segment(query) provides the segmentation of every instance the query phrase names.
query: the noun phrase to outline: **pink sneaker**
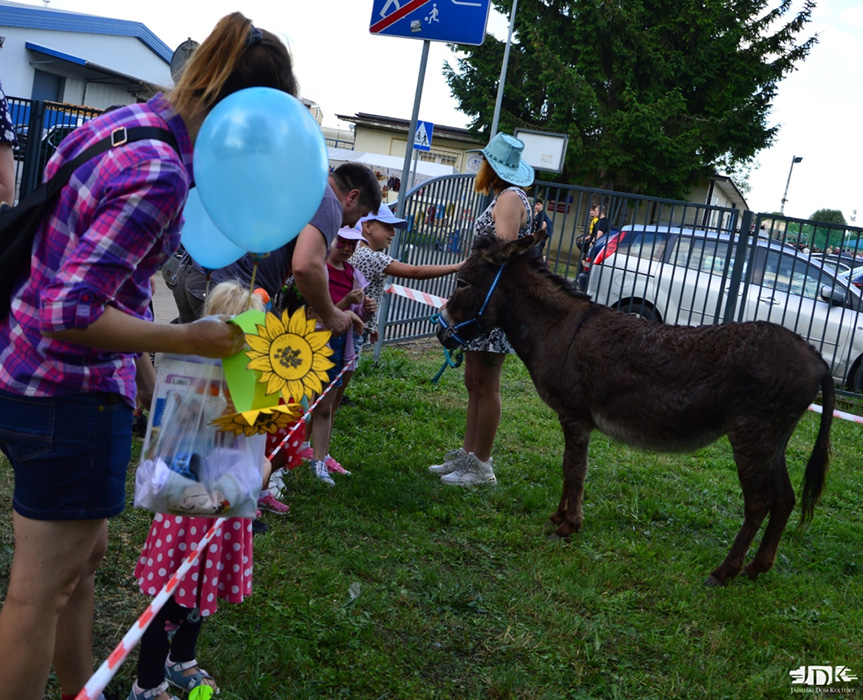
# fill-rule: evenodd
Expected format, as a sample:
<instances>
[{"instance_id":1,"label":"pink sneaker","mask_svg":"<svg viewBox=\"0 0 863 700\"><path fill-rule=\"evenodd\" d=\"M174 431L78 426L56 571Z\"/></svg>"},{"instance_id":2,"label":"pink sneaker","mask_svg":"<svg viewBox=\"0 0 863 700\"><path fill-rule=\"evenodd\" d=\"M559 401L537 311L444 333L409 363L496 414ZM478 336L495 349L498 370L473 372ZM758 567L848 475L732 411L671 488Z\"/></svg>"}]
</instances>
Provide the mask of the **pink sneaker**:
<instances>
[{"instance_id":1,"label":"pink sneaker","mask_svg":"<svg viewBox=\"0 0 863 700\"><path fill-rule=\"evenodd\" d=\"M343 468L342 465L329 455L327 455L324 461L330 473L335 473L347 476L351 474L351 472Z\"/></svg>"},{"instance_id":2,"label":"pink sneaker","mask_svg":"<svg viewBox=\"0 0 863 700\"><path fill-rule=\"evenodd\" d=\"M262 510L266 510L280 515L284 515L290 510L290 506L279 501L268 491L266 494L258 499L257 504L258 508Z\"/></svg>"},{"instance_id":3,"label":"pink sneaker","mask_svg":"<svg viewBox=\"0 0 863 700\"><path fill-rule=\"evenodd\" d=\"M313 452L313 448L310 446L299 450L298 455L301 459L311 461L314 457Z\"/></svg>"}]
</instances>

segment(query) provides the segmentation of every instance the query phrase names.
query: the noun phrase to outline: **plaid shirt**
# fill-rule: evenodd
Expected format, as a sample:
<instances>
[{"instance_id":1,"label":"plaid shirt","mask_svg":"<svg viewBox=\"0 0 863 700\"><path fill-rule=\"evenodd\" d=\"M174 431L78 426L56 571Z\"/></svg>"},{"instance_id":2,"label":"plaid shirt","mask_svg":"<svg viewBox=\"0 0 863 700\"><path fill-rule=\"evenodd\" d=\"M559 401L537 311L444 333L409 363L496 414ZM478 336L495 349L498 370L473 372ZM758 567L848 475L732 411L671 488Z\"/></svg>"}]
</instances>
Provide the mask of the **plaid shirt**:
<instances>
[{"instance_id":1,"label":"plaid shirt","mask_svg":"<svg viewBox=\"0 0 863 700\"><path fill-rule=\"evenodd\" d=\"M45 180L86 148L109 135L118 126L155 126L172 130L179 145L182 157L169 144L154 140L137 141L110 150L79 167L62 190L52 213L41 225L35 237L29 277L22 276L12 300L11 313L0 326L0 388L13 393L34 396L51 396L101 391L119 394L134 406L136 393L134 355L105 351L46 337L42 333L74 328L83 329L95 322L109 305L138 318L152 320L150 279L179 245L181 215L192 179L192 143L182 120L161 93L147 102L112 111L83 124L64 140L45 168Z\"/></svg>"}]
</instances>

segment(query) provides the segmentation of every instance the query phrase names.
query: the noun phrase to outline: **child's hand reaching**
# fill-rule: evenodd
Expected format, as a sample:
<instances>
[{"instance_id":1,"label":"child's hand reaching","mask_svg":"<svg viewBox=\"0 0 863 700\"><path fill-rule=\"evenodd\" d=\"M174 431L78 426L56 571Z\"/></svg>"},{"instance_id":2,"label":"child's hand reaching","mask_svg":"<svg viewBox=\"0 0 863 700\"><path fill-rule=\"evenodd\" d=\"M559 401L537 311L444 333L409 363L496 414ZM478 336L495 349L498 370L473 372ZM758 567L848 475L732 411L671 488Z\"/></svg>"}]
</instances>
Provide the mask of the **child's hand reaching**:
<instances>
[{"instance_id":1,"label":"child's hand reaching","mask_svg":"<svg viewBox=\"0 0 863 700\"><path fill-rule=\"evenodd\" d=\"M352 289L346 296L349 305L359 304L363 302L363 297L364 295L362 289Z\"/></svg>"},{"instance_id":2,"label":"child's hand reaching","mask_svg":"<svg viewBox=\"0 0 863 700\"><path fill-rule=\"evenodd\" d=\"M363 301L363 309L367 314L372 315L376 312L378 305L377 301L372 297L366 294Z\"/></svg>"}]
</instances>

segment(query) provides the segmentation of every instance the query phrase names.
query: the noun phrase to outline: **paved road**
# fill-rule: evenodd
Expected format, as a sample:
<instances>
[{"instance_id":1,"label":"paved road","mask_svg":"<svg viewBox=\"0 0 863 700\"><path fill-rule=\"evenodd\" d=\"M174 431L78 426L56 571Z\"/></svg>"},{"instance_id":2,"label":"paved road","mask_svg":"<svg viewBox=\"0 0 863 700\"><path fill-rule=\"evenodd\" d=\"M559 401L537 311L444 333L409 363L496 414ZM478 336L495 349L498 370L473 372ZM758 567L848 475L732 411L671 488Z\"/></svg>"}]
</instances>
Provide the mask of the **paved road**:
<instances>
[{"instance_id":1,"label":"paved road","mask_svg":"<svg viewBox=\"0 0 863 700\"><path fill-rule=\"evenodd\" d=\"M172 292L167 286L160 273L156 277L156 287L153 299L154 314L156 322L161 322L168 323L179 315Z\"/></svg>"}]
</instances>

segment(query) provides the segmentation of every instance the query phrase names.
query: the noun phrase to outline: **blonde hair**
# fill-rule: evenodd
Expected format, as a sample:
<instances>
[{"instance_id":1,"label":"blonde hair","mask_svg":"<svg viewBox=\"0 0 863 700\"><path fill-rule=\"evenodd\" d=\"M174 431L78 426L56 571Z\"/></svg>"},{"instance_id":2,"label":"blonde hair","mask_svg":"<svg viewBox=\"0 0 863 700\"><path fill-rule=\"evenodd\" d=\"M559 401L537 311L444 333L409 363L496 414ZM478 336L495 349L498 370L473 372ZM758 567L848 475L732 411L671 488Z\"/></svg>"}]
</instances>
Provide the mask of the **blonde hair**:
<instances>
[{"instance_id":1,"label":"blonde hair","mask_svg":"<svg viewBox=\"0 0 863 700\"><path fill-rule=\"evenodd\" d=\"M251 21L238 11L222 18L211 33L194 52L185 67L175 87L169 94L169 100L180 115L185 119L204 116L221 100L239 90L250 87L271 87L296 96L298 89L293 73L290 55L285 45L273 33L255 28Z\"/></svg>"},{"instance_id":2,"label":"blonde hair","mask_svg":"<svg viewBox=\"0 0 863 700\"><path fill-rule=\"evenodd\" d=\"M265 307L264 301L256 292L250 295L249 290L238 281L233 280L219 283L208 293L204 304L203 315L223 314L233 316L240 314L249 309L264 311Z\"/></svg>"},{"instance_id":3,"label":"blonde hair","mask_svg":"<svg viewBox=\"0 0 863 700\"><path fill-rule=\"evenodd\" d=\"M496 173L487 160L484 159L475 178L474 189L476 192L487 195L496 189L502 189L507 183Z\"/></svg>"}]
</instances>

